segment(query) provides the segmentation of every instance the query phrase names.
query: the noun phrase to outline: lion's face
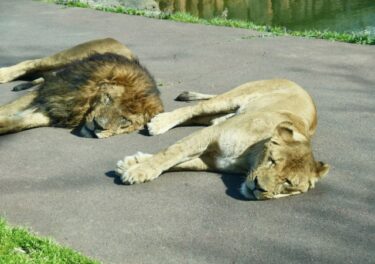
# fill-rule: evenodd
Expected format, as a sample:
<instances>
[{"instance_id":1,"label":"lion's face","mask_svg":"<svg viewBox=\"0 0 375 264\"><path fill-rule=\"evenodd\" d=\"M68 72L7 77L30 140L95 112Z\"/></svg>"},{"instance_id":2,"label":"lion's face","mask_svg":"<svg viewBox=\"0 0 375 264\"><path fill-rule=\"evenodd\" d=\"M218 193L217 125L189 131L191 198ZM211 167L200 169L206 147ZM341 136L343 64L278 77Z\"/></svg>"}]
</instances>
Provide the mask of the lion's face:
<instances>
[{"instance_id":1,"label":"lion's face","mask_svg":"<svg viewBox=\"0 0 375 264\"><path fill-rule=\"evenodd\" d=\"M255 198L260 200L285 197L306 192L311 188L314 188L315 182L328 173L329 169L328 165L321 162L316 162L313 156L309 140L295 129L291 123L287 122L283 122L277 126L274 134L266 144L263 155L255 169L248 175L246 180L242 187L242 193L247 197L251 192Z\"/></svg>"},{"instance_id":2,"label":"lion's face","mask_svg":"<svg viewBox=\"0 0 375 264\"><path fill-rule=\"evenodd\" d=\"M118 134L129 133L141 128L142 126L148 120L144 120L146 113L132 114L122 99L122 93L125 91L121 88L116 89L113 88L100 94L93 103L89 112L85 117L85 119L79 131L80 136L92 138L106 138Z\"/></svg>"}]
</instances>

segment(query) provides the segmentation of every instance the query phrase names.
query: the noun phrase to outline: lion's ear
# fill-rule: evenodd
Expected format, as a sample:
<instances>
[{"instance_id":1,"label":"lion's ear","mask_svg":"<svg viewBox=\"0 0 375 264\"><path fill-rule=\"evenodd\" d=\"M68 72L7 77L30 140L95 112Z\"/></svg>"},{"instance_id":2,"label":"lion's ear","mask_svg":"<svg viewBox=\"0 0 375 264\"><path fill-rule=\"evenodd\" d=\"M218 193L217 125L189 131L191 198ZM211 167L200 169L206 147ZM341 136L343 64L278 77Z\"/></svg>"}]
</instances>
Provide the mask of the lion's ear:
<instances>
[{"instance_id":1,"label":"lion's ear","mask_svg":"<svg viewBox=\"0 0 375 264\"><path fill-rule=\"evenodd\" d=\"M280 138L285 142L290 142L297 141L301 142L303 141L307 141L307 139L304 135L297 131L292 122L284 121L277 125L275 132L275 136L276 136Z\"/></svg>"},{"instance_id":2,"label":"lion's ear","mask_svg":"<svg viewBox=\"0 0 375 264\"><path fill-rule=\"evenodd\" d=\"M316 169L317 177L320 178L321 178L327 175L329 171L330 167L328 164L321 162L316 162Z\"/></svg>"}]
</instances>

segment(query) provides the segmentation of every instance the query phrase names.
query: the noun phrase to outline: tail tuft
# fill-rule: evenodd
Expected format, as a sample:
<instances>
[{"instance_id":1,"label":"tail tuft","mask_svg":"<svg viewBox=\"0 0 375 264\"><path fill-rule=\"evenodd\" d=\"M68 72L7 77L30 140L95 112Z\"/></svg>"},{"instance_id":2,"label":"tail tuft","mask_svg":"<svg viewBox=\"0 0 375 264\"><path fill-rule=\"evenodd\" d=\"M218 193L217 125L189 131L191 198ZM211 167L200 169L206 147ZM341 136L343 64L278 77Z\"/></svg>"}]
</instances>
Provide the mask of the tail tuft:
<instances>
[{"instance_id":1,"label":"tail tuft","mask_svg":"<svg viewBox=\"0 0 375 264\"><path fill-rule=\"evenodd\" d=\"M203 100L207 100L212 98L216 96L216 95L205 94L194 92L189 91L185 91L183 92L174 99L177 101L192 101Z\"/></svg>"}]
</instances>

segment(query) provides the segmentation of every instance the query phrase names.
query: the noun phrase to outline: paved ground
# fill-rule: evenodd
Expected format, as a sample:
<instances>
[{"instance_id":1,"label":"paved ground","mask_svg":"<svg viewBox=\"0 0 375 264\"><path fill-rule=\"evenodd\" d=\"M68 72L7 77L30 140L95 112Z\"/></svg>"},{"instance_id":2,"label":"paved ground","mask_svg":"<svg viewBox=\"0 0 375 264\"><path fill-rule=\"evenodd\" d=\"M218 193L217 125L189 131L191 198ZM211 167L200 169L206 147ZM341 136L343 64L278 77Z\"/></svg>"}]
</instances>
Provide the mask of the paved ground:
<instances>
[{"instance_id":1,"label":"paved ground","mask_svg":"<svg viewBox=\"0 0 375 264\"><path fill-rule=\"evenodd\" d=\"M49 55L62 49L94 38L113 37L128 45L158 79L167 111L184 104L172 101L181 91L222 92L246 81L279 77L292 79L305 87L316 100L320 119L314 146L316 157L332 165L331 173L313 191L299 197L263 202L244 201L238 193L241 179L235 176L198 172L168 173L152 183L134 186L120 186L113 176L114 165L118 159L140 150L154 153L199 128L177 128L165 135L150 137L135 133L103 140L84 139L72 135L69 130L53 128L41 128L0 137L0 214L12 223L28 226L40 234L54 237L58 241L106 263L364 263L375 263L375 250L374 138L375 132L375 47L296 38L252 38L256 33L245 30L186 24L122 15L104 13L83 9L66 9L59 6L24 0L0 1L0 66L10 65L26 59ZM5 103L21 95L10 91L16 83L0 85L0 103Z\"/></svg>"}]
</instances>

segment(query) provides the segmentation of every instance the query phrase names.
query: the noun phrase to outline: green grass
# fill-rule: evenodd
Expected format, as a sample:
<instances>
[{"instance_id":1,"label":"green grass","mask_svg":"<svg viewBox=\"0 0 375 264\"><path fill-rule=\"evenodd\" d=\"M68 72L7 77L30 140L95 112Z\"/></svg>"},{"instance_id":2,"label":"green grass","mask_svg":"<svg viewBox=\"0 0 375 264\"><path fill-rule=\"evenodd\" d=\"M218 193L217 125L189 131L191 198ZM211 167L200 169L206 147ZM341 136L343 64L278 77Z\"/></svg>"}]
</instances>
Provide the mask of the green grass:
<instances>
[{"instance_id":1,"label":"green grass","mask_svg":"<svg viewBox=\"0 0 375 264\"><path fill-rule=\"evenodd\" d=\"M63 4L68 7L93 8L102 11L149 17L187 23L191 23L239 28L254 30L267 33L266 35L262 34L258 37L271 36L291 36L313 38L360 44L375 45L375 36L368 33L369 32L355 33L356 32L348 33L342 33L331 31L308 30L302 31L295 31L289 30L284 27L257 25L251 22L236 20L219 18L203 19L184 13L179 12L171 14L163 13L157 13L149 11L131 9L122 7L108 7L102 6L96 7L92 7L88 4L77 2L73 0L68 1L56 0L43 0L46 2L51 2L59 4Z\"/></svg>"},{"instance_id":2,"label":"green grass","mask_svg":"<svg viewBox=\"0 0 375 264\"><path fill-rule=\"evenodd\" d=\"M65 263L80 264L90 264L99 263L99 262L92 260L70 249L61 246L49 239L45 238L41 238L29 233L26 229L11 227L4 220L0 218L0 263L9 264L27 264L31 263L40 264L49 264L51 263L56 264Z\"/></svg>"}]
</instances>

